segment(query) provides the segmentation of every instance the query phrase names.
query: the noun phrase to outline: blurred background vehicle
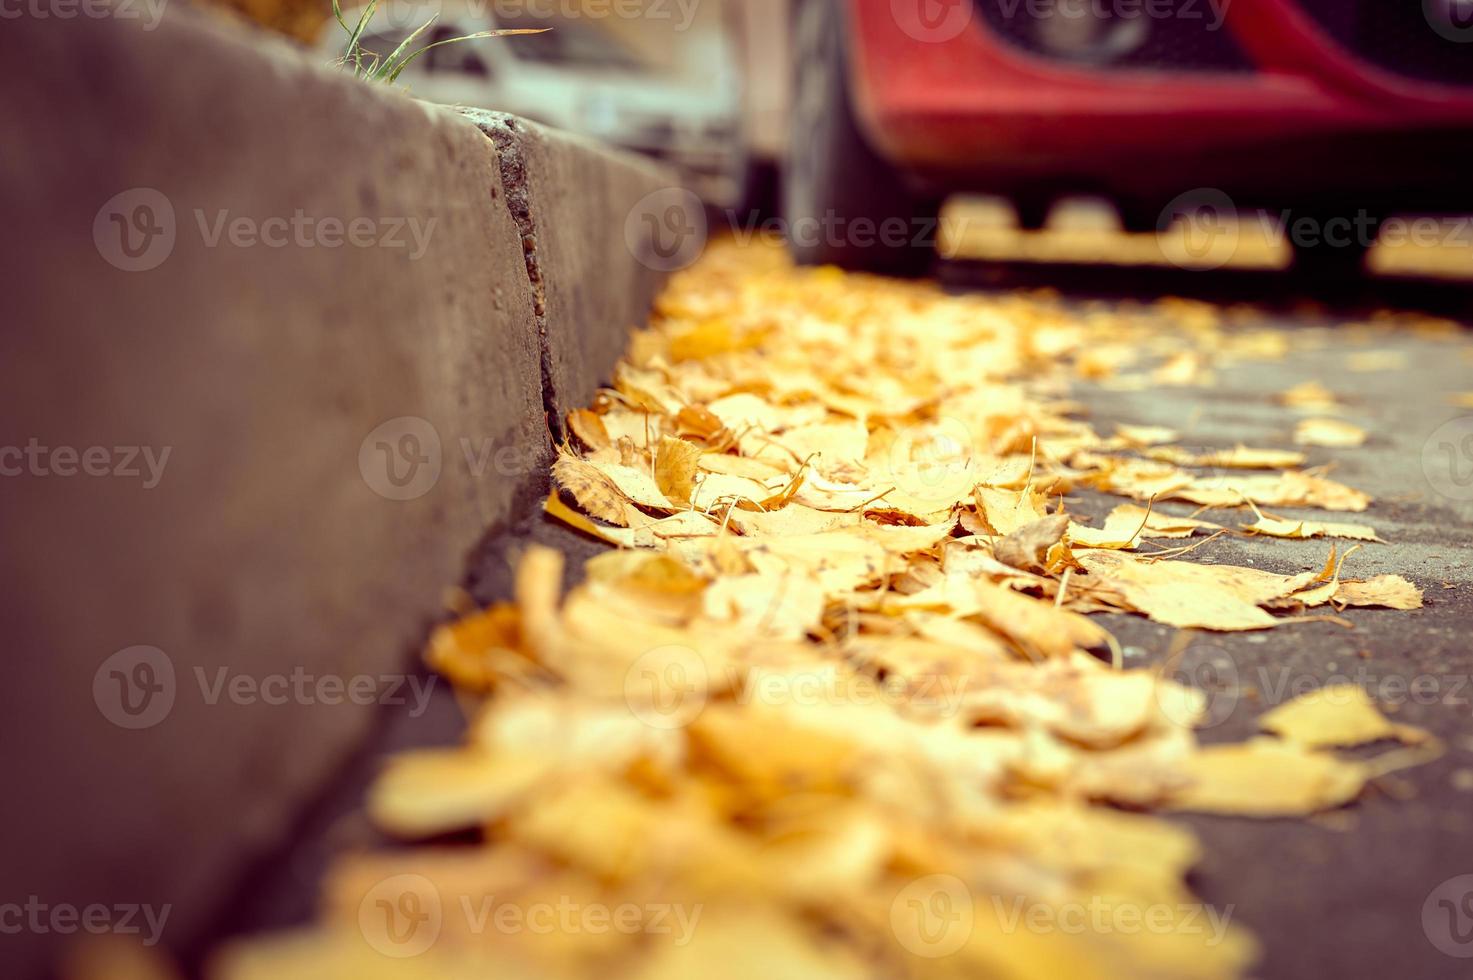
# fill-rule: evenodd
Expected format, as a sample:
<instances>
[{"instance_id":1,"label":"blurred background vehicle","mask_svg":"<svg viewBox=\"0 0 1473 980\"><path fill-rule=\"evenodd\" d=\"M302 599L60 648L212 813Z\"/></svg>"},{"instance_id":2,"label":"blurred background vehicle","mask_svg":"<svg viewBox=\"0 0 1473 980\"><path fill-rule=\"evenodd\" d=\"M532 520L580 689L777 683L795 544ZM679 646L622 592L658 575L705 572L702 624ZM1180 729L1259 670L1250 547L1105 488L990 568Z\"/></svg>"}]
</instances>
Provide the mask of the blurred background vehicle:
<instances>
[{"instance_id":1,"label":"blurred background vehicle","mask_svg":"<svg viewBox=\"0 0 1473 980\"><path fill-rule=\"evenodd\" d=\"M946 194L978 190L1010 198L1023 228L1041 228L1055 199L1077 193L1100 195L1117 205L1126 230L1160 230L1175 219L1202 214L1226 221L1229 211L1261 207L1324 230L1333 219L1352 222L1349 236L1289 234L1297 266L1337 276L1357 272L1382 220L1394 212L1436 213L1473 210L1473 186L1464 173L1473 143L1473 43L1473 3L1463 0L1387 3L1375 0L981 0L794 0L792 117L784 168L783 205L788 224L903 221L908 229L933 222ZM922 271L931 261L930 251L856 234L825 233L792 242L798 260L902 273Z\"/></svg>"},{"instance_id":2,"label":"blurred background vehicle","mask_svg":"<svg viewBox=\"0 0 1473 980\"><path fill-rule=\"evenodd\" d=\"M410 0L379 5L361 45L383 57L435 14L435 24L416 40L414 47L487 30L552 28L541 34L472 40L437 46L412 62L398 81L411 95L428 101L504 111L667 161L679 170L692 190L717 206L735 206L745 192L749 162L743 116L743 86L734 33L726 30L718 10L690 23L640 18L549 16L524 4L512 4L497 12L495 4L470 0L443 3ZM348 37L334 20L322 26L317 47L330 58L342 57ZM344 10L344 20L355 25L363 9ZM676 29L682 33L678 47L670 32Z\"/></svg>"},{"instance_id":3,"label":"blurred background vehicle","mask_svg":"<svg viewBox=\"0 0 1473 980\"><path fill-rule=\"evenodd\" d=\"M726 5L726 29L734 40L743 75L743 122L747 186L739 201L745 206L763 212L775 211L778 206L779 173L787 148L792 65L789 0L730 0Z\"/></svg>"}]
</instances>

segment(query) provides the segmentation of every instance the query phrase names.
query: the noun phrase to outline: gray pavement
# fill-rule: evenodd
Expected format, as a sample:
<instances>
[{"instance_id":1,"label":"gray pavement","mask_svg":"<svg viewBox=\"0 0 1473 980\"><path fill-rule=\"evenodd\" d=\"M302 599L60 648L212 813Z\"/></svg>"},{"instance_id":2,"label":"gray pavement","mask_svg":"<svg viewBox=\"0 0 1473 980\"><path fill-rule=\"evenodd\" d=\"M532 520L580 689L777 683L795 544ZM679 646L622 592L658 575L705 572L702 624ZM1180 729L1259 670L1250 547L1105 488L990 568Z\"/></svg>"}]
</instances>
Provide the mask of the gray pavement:
<instances>
[{"instance_id":1,"label":"gray pavement","mask_svg":"<svg viewBox=\"0 0 1473 980\"><path fill-rule=\"evenodd\" d=\"M1447 753L1435 762L1381 779L1351 808L1308 821L1184 818L1202 837L1205 856L1192 882L1205 900L1234 912L1266 945L1260 975L1273 978L1374 977L1456 978L1473 976L1473 960L1447 955L1438 946L1473 957L1473 899L1452 920L1439 898L1458 902L1473 892L1473 877L1431 893L1450 880L1473 871L1473 481L1456 500L1434 489L1447 486L1446 428L1427 446L1444 422L1463 418L1453 429L1458 474L1473 478L1473 452L1465 456L1461 437L1473 436L1473 410L1453 408L1446 395L1473 387L1473 334L1451 342L1430 340L1407 331L1368 336L1337 321L1325 328L1289 315L1275 320L1326 343L1276 362L1256 362L1218 370L1217 386L1122 393L1087 385L1076 392L1104 431L1114 421L1179 426L1196 419L1182 441L1208 446L1289 446L1296 413L1274 402L1275 393L1306 380L1316 379L1349 404L1346 418L1370 430L1369 440L1359 449L1311 450L1310 463L1336 461L1334 477L1377 498L1366 513L1346 518L1371 524L1388 543L1367 545L1348 560L1346 577L1401 573L1423 588L1427 607L1414 611L1347 609L1353 629L1325 622L1285 626L1259 634L1199 634L1171 674L1209 692L1213 725L1200 733L1203 742L1236 741L1252 735L1261 712L1305 689L1347 678L1368 688L1390 718L1429 729L1446 743ZM1329 545L1323 541L1257 540L1226 536L1196 551L1193 560L1243 564L1285 573L1322 568ZM1108 616L1104 623L1127 645L1130 664L1162 663L1175 631L1135 617ZM1396 350L1408 358L1401 370L1352 373L1346 356L1364 350ZM1283 516L1326 519L1323 512L1274 507ZM1080 499L1078 510L1109 509L1102 500ZM1208 511L1203 518L1231 522L1234 512Z\"/></svg>"}]
</instances>

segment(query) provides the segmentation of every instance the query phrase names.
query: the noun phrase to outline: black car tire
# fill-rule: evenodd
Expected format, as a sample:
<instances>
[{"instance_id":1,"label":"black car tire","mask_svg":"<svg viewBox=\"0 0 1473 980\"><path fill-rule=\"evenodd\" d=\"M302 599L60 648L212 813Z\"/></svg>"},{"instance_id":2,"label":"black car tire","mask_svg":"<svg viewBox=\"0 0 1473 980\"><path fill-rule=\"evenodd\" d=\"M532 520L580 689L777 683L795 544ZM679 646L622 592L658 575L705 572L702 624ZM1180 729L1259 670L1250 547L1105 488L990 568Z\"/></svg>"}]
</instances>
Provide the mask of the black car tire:
<instances>
[{"instance_id":1,"label":"black car tire","mask_svg":"<svg viewBox=\"0 0 1473 980\"><path fill-rule=\"evenodd\" d=\"M837 0L801 0L796 14L793 101L790 136L782 184L782 203L790 251L800 265L833 264L849 269L905 276L924 275L935 257L939 203L912 196L896 170L873 150L859 129L849 92L843 12Z\"/></svg>"},{"instance_id":2,"label":"black car tire","mask_svg":"<svg viewBox=\"0 0 1473 980\"><path fill-rule=\"evenodd\" d=\"M1338 283L1353 284L1367 276L1366 259L1382 220L1379 216L1356 215L1336 212L1313 213L1306 215L1291 212L1286 230L1293 253L1292 273L1296 276L1314 285L1333 286ZM1312 220L1314 233L1299 240L1293 230L1294 222L1306 216ZM1350 233L1346 235L1335 225L1336 221L1349 223Z\"/></svg>"}]
</instances>

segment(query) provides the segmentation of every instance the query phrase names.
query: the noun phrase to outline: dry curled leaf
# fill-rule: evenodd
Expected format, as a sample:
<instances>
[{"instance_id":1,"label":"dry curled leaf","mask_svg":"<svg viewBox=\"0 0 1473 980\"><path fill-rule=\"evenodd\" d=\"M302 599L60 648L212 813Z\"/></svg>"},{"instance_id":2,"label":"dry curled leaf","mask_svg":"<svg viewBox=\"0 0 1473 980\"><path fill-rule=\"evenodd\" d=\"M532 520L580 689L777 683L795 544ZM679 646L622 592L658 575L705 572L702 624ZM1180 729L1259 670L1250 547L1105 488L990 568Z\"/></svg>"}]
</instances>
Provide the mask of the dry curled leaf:
<instances>
[{"instance_id":1,"label":"dry curled leaf","mask_svg":"<svg viewBox=\"0 0 1473 980\"><path fill-rule=\"evenodd\" d=\"M1335 394L1318 381L1310 380L1291 387L1280 394L1279 399L1281 404L1301 410L1328 413L1338 412L1342 407Z\"/></svg>"},{"instance_id":2,"label":"dry curled leaf","mask_svg":"<svg viewBox=\"0 0 1473 980\"><path fill-rule=\"evenodd\" d=\"M1337 419L1325 418L1311 418L1302 420L1297 424L1294 433L1294 443L1301 445L1334 448L1353 448L1364 444L1367 434L1364 429L1352 423Z\"/></svg>"},{"instance_id":3,"label":"dry curled leaf","mask_svg":"<svg viewBox=\"0 0 1473 980\"><path fill-rule=\"evenodd\" d=\"M1258 469L1284 469L1302 465L1306 459L1303 453L1291 450L1251 448L1240 444L1232 449L1201 452L1193 452L1174 447L1162 447L1145 450L1145 455L1149 458L1182 466L1253 470Z\"/></svg>"},{"instance_id":4,"label":"dry curled leaf","mask_svg":"<svg viewBox=\"0 0 1473 980\"><path fill-rule=\"evenodd\" d=\"M484 824L504 812L546 774L543 760L529 756L518 757L455 748L422 750L393 757L370 791L367 802L368 814L382 830L404 837L425 837Z\"/></svg>"},{"instance_id":5,"label":"dry curled leaf","mask_svg":"<svg viewBox=\"0 0 1473 980\"><path fill-rule=\"evenodd\" d=\"M1347 370L1359 373L1404 369L1407 365L1407 356L1404 351L1389 349L1382 350L1356 351L1349 354L1346 359Z\"/></svg>"},{"instance_id":6,"label":"dry curled leaf","mask_svg":"<svg viewBox=\"0 0 1473 980\"><path fill-rule=\"evenodd\" d=\"M1059 543L1070 526L1070 520L1066 514L1056 514L1023 526L997 541L994 546L994 555L1000 561L1025 571L1042 572L1048 568L1048 551Z\"/></svg>"},{"instance_id":7,"label":"dry curled leaf","mask_svg":"<svg viewBox=\"0 0 1473 980\"><path fill-rule=\"evenodd\" d=\"M1172 795L1168 802L1169 809L1251 817L1303 816L1344 805L1359 795L1370 773L1364 764L1296 745L1259 738L1243 744L1207 746L1192 755L1185 763L1186 785Z\"/></svg>"},{"instance_id":8,"label":"dry curled leaf","mask_svg":"<svg viewBox=\"0 0 1473 980\"><path fill-rule=\"evenodd\" d=\"M587 449L596 451L612 446L612 440L601 418L593 412L586 409L578 409L569 413L568 420L569 428Z\"/></svg>"},{"instance_id":9,"label":"dry curled leaf","mask_svg":"<svg viewBox=\"0 0 1473 980\"><path fill-rule=\"evenodd\" d=\"M1241 525L1243 530L1252 534L1291 539L1306 539L1327 537L1376 542L1382 542L1373 528L1363 525L1346 523L1296 520L1260 516L1254 523Z\"/></svg>"},{"instance_id":10,"label":"dry curled leaf","mask_svg":"<svg viewBox=\"0 0 1473 980\"><path fill-rule=\"evenodd\" d=\"M1069 540L1079 547L1118 550L1129 550L1137 548L1143 538L1187 538L1200 531L1220 530L1220 526L1211 522L1192 518L1175 516L1153 508L1149 509L1127 504L1116 507L1105 519L1103 527L1095 528L1071 523L1068 532Z\"/></svg>"},{"instance_id":11,"label":"dry curled leaf","mask_svg":"<svg viewBox=\"0 0 1473 980\"><path fill-rule=\"evenodd\" d=\"M693 444L683 440L662 436L656 447L654 475L656 485L664 496L675 502L690 502L695 485L695 479L702 454L702 450Z\"/></svg>"},{"instance_id":12,"label":"dry curled leaf","mask_svg":"<svg viewBox=\"0 0 1473 980\"><path fill-rule=\"evenodd\" d=\"M1144 447L1173 442L1179 438L1177 431L1168 427L1124 424L1117 424L1115 432L1125 445L1132 447Z\"/></svg>"},{"instance_id":13,"label":"dry curled leaf","mask_svg":"<svg viewBox=\"0 0 1473 980\"><path fill-rule=\"evenodd\" d=\"M618 486L593 465L569 456L560 456L553 465L553 478L559 486L570 492L581 508L591 516L619 526L628 526L630 519L628 504Z\"/></svg>"},{"instance_id":14,"label":"dry curled leaf","mask_svg":"<svg viewBox=\"0 0 1473 980\"><path fill-rule=\"evenodd\" d=\"M1423 604L1422 592L1416 585L1401 576L1386 574L1362 581L1342 581L1333 596L1333 601L1340 606L1378 606L1395 609L1407 610L1421 608Z\"/></svg>"},{"instance_id":15,"label":"dry curled leaf","mask_svg":"<svg viewBox=\"0 0 1473 980\"><path fill-rule=\"evenodd\" d=\"M1393 724L1380 713L1364 689L1355 684L1343 683L1328 686L1302 695L1271 710L1259 719L1260 728L1290 742L1313 749L1354 746L1385 739L1419 742L1425 740L1425 734L1409 726Z\"/></svg>"},{"instance_id":16,"label":"dry curled leaf","mask_svg":"<svg viewBox=\"0 0 1473 980\"><path fill-rule=\"evenodd\" d=\"M1276 626L1280 622L1259 606L1288 595L1308 584L1312 576L1285 576L1250 568L1221 565L1201 565L1183 561L1149 561L1112 551L1079 552L1078 561L1088 572L1094 586L1121 596L1128 607L1147 615L1155 621L1180 628L1195 628L1226 631L1262 629Z\"/></svg>"},{"instance_id":17,"label":"dry curled leaf","mask_svg":"<svg viewBox=\"0 0 1473 980\"><path fill-rule=\"evenodd\" d=\"M1238 475L1193 480L1184 487L1165 491L1162 496L1208 506L1221 507L1235 506L1247 501L1261 505L1314 507L1334 511L1364 511L1372 501L1369 495L1323 476L1305 471L1290 471L1277 475Z\"/></svg>"}]
</instances>

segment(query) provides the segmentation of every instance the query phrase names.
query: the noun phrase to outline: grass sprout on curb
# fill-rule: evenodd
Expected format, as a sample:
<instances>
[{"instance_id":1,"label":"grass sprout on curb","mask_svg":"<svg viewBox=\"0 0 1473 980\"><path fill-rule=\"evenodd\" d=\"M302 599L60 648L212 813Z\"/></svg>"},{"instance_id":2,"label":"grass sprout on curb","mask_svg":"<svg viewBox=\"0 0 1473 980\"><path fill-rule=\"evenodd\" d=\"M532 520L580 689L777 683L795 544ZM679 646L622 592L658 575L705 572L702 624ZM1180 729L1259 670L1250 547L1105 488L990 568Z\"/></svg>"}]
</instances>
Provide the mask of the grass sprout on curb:
<instances>
[{"instance_id":1,"label":"grass sprout on curb","mask_svg":"<svg viewBox=\"0 0 1473 980\"><path fill-rule=\"evenodd\" d=\"M339 24L349 35L346 54L336 63L343 67L350 67L355 77L374 82L394 83L405 68L414 60L431 49L442 45L479 39L515 35L540 34L550 29L503 29L482 31L440 40L410 51L412 43L433 25L438 16L434 15L402 41L388 56L383 58L362 46L362 37L378 7L378 0L372 0L366 5L355 26L350 26L344 18L339 0L332 0L333 12Z\"/></svg>"}]
</instances>

